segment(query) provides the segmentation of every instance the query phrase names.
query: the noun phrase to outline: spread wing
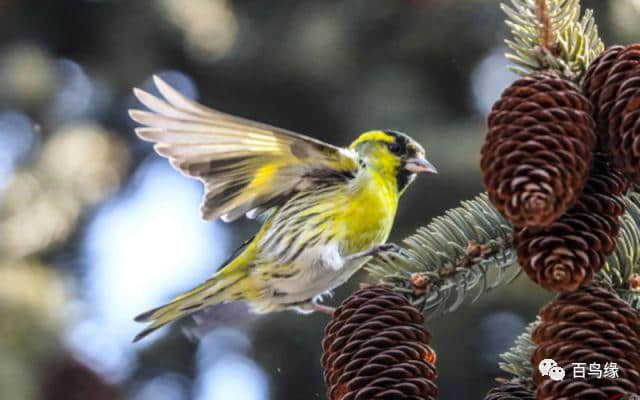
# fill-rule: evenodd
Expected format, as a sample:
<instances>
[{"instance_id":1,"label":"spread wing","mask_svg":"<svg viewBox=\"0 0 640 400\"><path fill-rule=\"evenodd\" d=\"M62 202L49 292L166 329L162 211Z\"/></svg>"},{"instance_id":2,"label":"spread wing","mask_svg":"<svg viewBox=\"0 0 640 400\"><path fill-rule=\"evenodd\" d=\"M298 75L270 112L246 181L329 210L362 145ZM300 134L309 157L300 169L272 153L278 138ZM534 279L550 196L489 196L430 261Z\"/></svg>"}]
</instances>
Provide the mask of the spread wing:
<instances>
[{"instance_id":1,"label":"spread wing","mask_svg":"<svg viewBox=\"0 0 640 400\"><path fill-rule=\"evenodd\" d=\"M254 216L282 203L300 190L311 189L320 181L338 182L352 178L358 170L357 156L352 151L333 146L320 141L279 128L233 116L203 106L185 97L158 77L153 78L163 100L140 89L134 89L134 95L151 111L129 110L131 118L145 127L136 128L137 135L144 140L154 142L156 152L170 160L171 164L185 175L199 179L204 182L205 192L201 208L203 218L212 220L220 217L225 221L231 221L247 213Z\"/></svg>"}]
</instances>

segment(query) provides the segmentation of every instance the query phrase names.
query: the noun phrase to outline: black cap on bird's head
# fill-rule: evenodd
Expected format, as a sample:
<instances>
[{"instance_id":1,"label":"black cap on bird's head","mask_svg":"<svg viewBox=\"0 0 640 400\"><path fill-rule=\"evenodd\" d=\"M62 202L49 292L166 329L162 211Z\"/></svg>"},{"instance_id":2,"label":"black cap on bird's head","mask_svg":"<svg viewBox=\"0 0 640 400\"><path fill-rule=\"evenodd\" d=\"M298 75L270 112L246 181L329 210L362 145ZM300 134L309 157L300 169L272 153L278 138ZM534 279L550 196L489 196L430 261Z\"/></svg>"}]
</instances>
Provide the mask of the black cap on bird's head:
<instances>
[{"instance_id":1,"label":"black cap on bird's head","mask_svg":"<svg viewBox=\"0 0 640 400\"><path fill-rule=\"evenodd\" d=\"M398 188L401 193L415 178L417 173L437 173L436 168L426 159L424 148L416 141L404 133L392 130L378 130L363 133L350 145L350 149L355 150L367 164L379 170L394 174L398 183Z\"/></svg>"},{"instance_id":2,"label":"black cap on bird's head","mask_svg":"<svg viewBox=\"0 0 640 400\"><path fill-rule=\"evenodd\" d=\"M394 138L394 140L388 144L389 151L399 156L404 163L403 168L407 171L413 173L421 173L426 172L433 173L437 173L437 169L425 158L425 150L420 144L404 133L392 130L385 130L384 133Z\"/></svg>"}]
</instances>

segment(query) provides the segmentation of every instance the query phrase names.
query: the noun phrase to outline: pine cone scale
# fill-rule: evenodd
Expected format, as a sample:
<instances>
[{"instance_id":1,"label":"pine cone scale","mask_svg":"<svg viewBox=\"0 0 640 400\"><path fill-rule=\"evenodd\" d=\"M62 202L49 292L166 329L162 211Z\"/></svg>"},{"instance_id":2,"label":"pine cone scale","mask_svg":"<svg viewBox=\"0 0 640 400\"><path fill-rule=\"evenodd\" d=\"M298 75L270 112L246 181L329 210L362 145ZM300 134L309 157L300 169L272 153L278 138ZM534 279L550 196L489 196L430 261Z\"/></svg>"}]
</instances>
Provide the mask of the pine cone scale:
<instances>
[{"instance_id":1,"label":"pine cone scale","mask_svg":"<svg viewBox=\"0 0 640 400\"><path fill-rule=\"evenodd\" d=\"M535 400L534 389L531 384L532 383L521 380L517 380L507 381L501 380L501 385L490 390L485 397L484 400Z\"/></svg>"}]
</instances>

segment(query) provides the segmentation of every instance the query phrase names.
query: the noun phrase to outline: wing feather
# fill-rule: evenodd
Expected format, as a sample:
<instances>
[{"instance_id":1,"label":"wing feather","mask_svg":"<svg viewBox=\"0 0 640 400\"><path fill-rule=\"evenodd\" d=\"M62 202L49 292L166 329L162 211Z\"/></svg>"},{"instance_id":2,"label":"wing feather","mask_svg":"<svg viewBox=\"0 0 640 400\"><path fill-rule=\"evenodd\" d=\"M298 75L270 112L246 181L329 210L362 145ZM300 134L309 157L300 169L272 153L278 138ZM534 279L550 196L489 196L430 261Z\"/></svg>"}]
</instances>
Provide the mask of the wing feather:
<instances>
[{"instance_id":1,"label":"wing feather","mask_svg":"<svg viewBox=\"0 0 640 400\"><path fill-rule=\"evenodd\" d=\"M201 209L204 219L221 218L228 222L248 213L254 218L268 212L271 207L281 204L298 191L315 187L316 180L331 177L344 180L356 174L358 163L355 153L296 133L257 122L237 117L211 109L185 97L155 75L154 80L162 99L136 88L133 93L150 111L130 110L131 118L144 126L136 128L135 132L142 140L154 142L156 153L169 159L172 165L184 174L202 180L205 188Z\"/></svg>"}]
</instances>

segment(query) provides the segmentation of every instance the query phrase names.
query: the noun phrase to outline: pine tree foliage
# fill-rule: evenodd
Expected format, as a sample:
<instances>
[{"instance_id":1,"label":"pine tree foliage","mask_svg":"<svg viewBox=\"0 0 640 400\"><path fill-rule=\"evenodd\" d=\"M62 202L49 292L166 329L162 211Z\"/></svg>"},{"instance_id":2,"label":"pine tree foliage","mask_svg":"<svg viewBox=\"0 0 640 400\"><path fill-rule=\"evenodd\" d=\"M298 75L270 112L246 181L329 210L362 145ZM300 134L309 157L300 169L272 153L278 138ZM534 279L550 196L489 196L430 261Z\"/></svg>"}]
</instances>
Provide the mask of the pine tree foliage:
<instances>
[{"instance_id":1,"label":"pine tree foliage","mask_svg":"<svg viewBox=\"0 0 640 400\"><path fill-rule=\"evenodd\" d=\"M512 228L504 218L488 201L486 194L482 194L472 200L463 202L461 207L450 210L403 241L404 249L400 254L388 252L375 259L368 267L370 273L403 294L428 317L456 310L472 292L474 300L487 291L499 285L511 282L520 272L512 245Z\"/></svg>"},{"instance_id":2,"label":"pine tree foliage","mask_svg":"<svg viewBox=\"0 0 640 400\"><path fill-rule=\"evenodd\" d=\"M505 55L514 65L510 68L515 72L522 75L541 70L555 70L571 80L578 80L586 70L591 61L604 50L604 45L598 34L598 30L591 10L587 10L581 18L580 0L511 0L509 4L500 5L508 18L506 23L511 30L513 38L505 41L513 52Z\"/></svg>"},{"instance_id":3,"label":"pine tree foliage","mask_svg":"<svg viewBox=\"0 0 640 400\"><path fill-rule=\"evenodd\" d=\"M473 199L462 203L460 207L448 211L404 240L402 253L386 252L370 262L367 269L373 276L402 293L429 318L440 314L454 311L469 297L472 303L489 290L510 283L519 275L521 268L517 263L512 241L512 227L488 200L486 194L482 194ZM632 192L624 197L627 209L617 241L616 249L595 279L614 288L618 294L636 308L640 308L640 291L631 289L629 282L631 275L640 271L640 193Z\"/></svg>"},{"instance_id":4,"label":"pine tree foliage","mask_svg":"<svg viewBox=\"0 0 640 400\"><path fill-rule=\"evenodd\" d=\"M636 192L632 192L625 197L626 214L622 218L622 226L616 241L616 250L608 259L607 263L596 277L597 280L606 284L614 288L618 295L629 303L633 308L640 309L640 291L636 288L632 288L630 284L632 275L640 273L640 249L638 245L640 242L640 193Z\"/></svg>"},{"instance_id":5,"label":"pine tree foliage","mask_svg":"<svg viewBox=\"0 0 640 400\"><path fill-rule=\"evenodd\" d=\"M506 352L499 356L503 360L499 363L499 367L504 371L511 374L516 377L529 377L533 376L533 371L531 363L531 358L536 347L532 340L532 332L537 327L540 322L539 317L537 320L529 324L525 330L515 341L513 346Z\"/></svg>"}]
</instances>

